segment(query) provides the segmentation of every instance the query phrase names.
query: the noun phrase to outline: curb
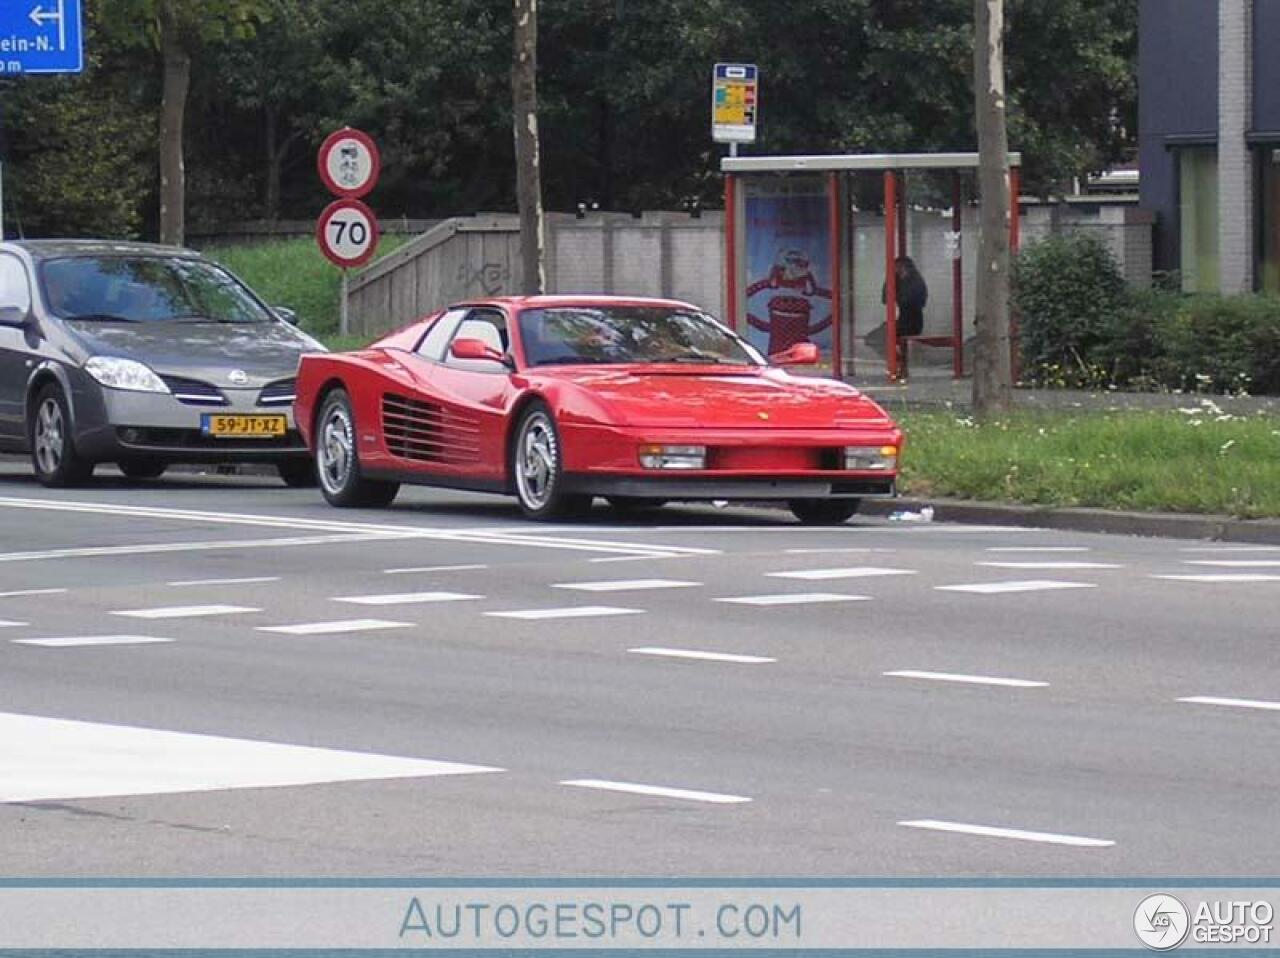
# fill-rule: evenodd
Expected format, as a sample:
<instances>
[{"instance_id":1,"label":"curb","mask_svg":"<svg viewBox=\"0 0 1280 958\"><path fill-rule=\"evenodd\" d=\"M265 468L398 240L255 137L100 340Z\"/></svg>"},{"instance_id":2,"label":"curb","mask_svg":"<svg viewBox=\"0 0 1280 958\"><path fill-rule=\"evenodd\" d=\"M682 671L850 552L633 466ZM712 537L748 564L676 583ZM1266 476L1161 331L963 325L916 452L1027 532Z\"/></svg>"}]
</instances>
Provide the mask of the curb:
<instances>
[{"instance_id":1,"label":"curb","mask_svg":"<svg viewBox=\"0 0 1280 958\"><path fill-rule=\"evenodd\" d=\"M1226 516L1136 512L1086 508L1030 506L946 499L908 499L864 500L860 512L867 515L886 515L900 510L917 511L927 506L933 507L935 521L1045 528L1108 534L1280 545L1280 519L1238 519Z\"/></svg>"}]
</instances>

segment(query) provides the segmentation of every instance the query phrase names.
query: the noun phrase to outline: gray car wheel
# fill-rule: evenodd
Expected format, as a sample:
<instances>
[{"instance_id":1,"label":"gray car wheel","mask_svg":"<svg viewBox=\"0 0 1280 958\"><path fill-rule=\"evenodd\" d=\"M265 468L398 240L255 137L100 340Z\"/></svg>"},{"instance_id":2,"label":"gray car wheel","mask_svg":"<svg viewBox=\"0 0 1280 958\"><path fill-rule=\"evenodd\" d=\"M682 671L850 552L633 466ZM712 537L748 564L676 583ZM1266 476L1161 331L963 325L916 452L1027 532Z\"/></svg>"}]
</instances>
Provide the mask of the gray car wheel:
<instances>
[{"instance_id":1,"label":"gray car wheel","mask_svg":"<svg viewBox=\"0 0 1280 958\"><path fill-rule=\"evenodd\" d=\"M343 390L337 389L326 395L317 422L315 438L316 469L322 493L327 501L335 507L382 507L390 504L399 490L399 483L366 478L362 476L356 444L356 429L350 396Z\"/></svg>"},{"instance_id":2,"label":"gray car wheel","mask_svg":"<svg viewBox=\"0 0 1280 958\"><path fill-rule=\"evenodd\" d=\"M51 383L41 388L37 394L29 415L28 436L34 472L39 482L49 487L66 487L84 482L92 475L94 464L78 454L75 448L70 410L62 391L58 385Z\"/></svg>"}]
</instances>

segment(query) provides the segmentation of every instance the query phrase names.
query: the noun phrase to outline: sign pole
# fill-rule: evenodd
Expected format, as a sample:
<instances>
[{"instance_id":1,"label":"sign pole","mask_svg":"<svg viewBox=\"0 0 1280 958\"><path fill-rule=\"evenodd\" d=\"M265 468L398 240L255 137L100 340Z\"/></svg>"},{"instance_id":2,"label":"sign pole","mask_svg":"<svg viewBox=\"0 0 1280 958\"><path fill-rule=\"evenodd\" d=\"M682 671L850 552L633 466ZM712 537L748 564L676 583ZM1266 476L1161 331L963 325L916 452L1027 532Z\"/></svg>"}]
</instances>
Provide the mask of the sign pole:
<instances>
[{"instance_id":1,"label":"sign pole","mask_svg":"<svg viewBox=\"0 0 1280 958\"><path fill-rule=\"evenodd\" d=\"M348 277L348 270L344 266L341 270L340 293L340 322L339 329L340 335L345 336L349 335L349 315L348 298L349 294Z\"/></svg>"}]
</instances>

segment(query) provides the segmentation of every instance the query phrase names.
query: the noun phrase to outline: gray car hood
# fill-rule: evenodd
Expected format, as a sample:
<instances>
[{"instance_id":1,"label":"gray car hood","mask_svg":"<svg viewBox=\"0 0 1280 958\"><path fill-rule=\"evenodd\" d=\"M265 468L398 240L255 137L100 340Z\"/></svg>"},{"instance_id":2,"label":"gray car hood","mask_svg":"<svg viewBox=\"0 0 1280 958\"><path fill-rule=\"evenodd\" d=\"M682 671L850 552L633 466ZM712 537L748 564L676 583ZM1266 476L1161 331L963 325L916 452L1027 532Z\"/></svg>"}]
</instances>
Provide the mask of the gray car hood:
<instances>
[{"instance_id":1,"label":"gray car hood","mask_svg":"<svg viewBox=\"0 0 1280 958\"><path fill-rule=\"evenodd\" d=\"M242 370L248 378L245 386L259 386L267 382L294 376L302 353L318 351L316 344L283 322L233 323L186 321L115 323L87 321L66 321L65 325L83 344L89 355L107 355L125 357L142 362L158 373L197 379L225 387L231 370Z\"/></svg>"}]
</instances>

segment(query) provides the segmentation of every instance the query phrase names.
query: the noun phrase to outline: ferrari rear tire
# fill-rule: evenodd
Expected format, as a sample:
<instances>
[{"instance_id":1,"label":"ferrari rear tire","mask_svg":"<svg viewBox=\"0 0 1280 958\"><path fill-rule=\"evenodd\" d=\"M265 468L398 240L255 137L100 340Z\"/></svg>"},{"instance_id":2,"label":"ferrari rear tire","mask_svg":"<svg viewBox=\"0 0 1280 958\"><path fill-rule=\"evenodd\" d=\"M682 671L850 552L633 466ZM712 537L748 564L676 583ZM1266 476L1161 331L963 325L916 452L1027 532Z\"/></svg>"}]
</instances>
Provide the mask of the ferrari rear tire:
<instances>
[{"instance_id":1,"label":"ferrari rear tire","mask_svg":"<svg viewBox=\"0 0 1280 958\"><path fill-rule=\"evenodd\" d=\"M563 446L552 412L544 402L536 401L527 406L519 420L513 437L511 462L515 489L520 508L526 517L537 520L555 520L569 518L585 513L590 507L592 497L567 493L563 490Z\"/></svg>"},{"instance_id":2,"label":"ferrari rear tire","mask_svg":"<svg viewBox=\"0 0 1280 958\"><path fill-rule=\"evenodd\" d=\"M164 474L168 466L165 461L151 458L122 459L116 464L125 477L131 480L145 480L158 478Z\"/></svg>"},{"instance_id":3,"label":"ferrari rear tire","mask_svg":"<svg viewBox=\"0 0 1280 958\"><path fill-rule=\"evenodd\" d=\"M327 395L322 405L315 432L316 471L323 496L332 506L343 508L370 507L384 507L390 504L398 492L399 483L368 478L362 475L356 441L357 435L351 401L345 390L337 389Z\"/></svg>"},{"instance_id":4,"label":"ferrari rear tire","mask_svg":"<svg viewBox=\"0 0 1280 958\"><path fill-rule=\"evenodd\" d=\"M79 485L88 480L93 473L94 463L81 456L75 448L70 408L60 386L50 383L40 389L35 398L28 421L28 437L32 463L38 482L49 487L65 487Z\"/></svg>"},{"instance_id":5,"label":"ferrari rear tire","mask_svg":"<svg viewBox=\"0 0 1280 958\"><path fill-rule=\"evenodd\" d=\"M838 525L844 523L857 512L861 501L857 499L798 499L789 501L788 505L794 516L802 523L809 525Z\"/></svg>"}]
</instances>

